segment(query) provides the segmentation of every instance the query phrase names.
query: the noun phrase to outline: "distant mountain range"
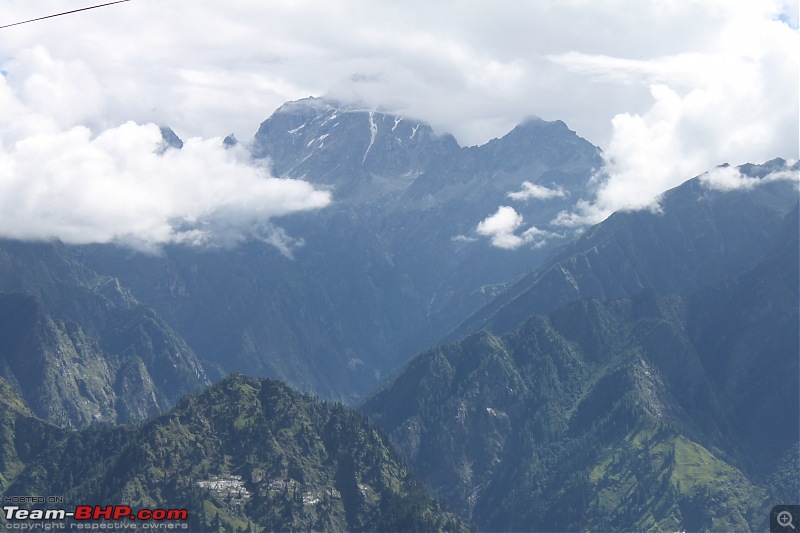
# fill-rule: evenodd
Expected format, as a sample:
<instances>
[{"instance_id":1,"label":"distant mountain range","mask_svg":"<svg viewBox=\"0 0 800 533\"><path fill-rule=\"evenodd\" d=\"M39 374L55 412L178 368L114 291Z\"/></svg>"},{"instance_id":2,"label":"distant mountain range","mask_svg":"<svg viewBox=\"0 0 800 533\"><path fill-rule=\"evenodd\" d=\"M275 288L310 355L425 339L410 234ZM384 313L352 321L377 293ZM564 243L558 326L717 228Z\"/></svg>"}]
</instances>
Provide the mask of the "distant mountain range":
<instances>
[{"instance_id":1,"label":"distant mountain range","mask_svg":"<svg viewBox=\"0 0 800 533\"><path fill-rule=\"evenodd\" d=\"M290 246L290 259L273 246L256 238L232 250L211 250L169 245L159 257L129 252L110 246L92 246L79 249L81 263L101 274L115 277L177 330L200 357L222 373L236 371L277 377L300 389L351 401L374 387L380 377L438 339L499 292L501 288L545 259L549 248L566 240L558 235L512 252L491 247L474 229L502 205L513 205L528 225L544 229L557 214L587 196L587 182L602 162L599 149L576 135L561 122L527 121L503 137L478 147L460 147L451 135L437 136L425 122L312 98L285 104L263 123L248 146L254 157L267 162L275 176L303 179L332 192L333 204L317 212L281 217L276 223L301 246ZM508 194L521 191L525 182L556 192L546 199L513 200Z\"/></svg>"}]
</instances>

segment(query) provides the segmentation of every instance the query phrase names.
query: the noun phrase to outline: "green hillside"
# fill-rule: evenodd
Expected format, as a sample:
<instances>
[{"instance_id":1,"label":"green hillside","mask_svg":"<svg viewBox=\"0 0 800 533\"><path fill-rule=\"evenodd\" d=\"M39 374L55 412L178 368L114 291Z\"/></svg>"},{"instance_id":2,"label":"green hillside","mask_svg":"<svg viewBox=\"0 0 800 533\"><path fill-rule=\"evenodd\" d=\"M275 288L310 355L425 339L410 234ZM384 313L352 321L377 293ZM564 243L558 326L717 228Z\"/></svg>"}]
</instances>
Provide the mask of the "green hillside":
<instances>
[{"instance_id":1,"label":"green hillside","mask_svg":"<svg viewBox=\"0 0 800 533\"><path fill-rule=\"evenodd\" d=\"M291 530L358 531L460 531L466 528L454 515L444 512L415 481L396 453L383 440L378 430L360 416L338 405L329 405L299 393L274 380L260 381L235 374L197 397L189 397L168 413L137 426L91 427L81 431L66 431L35 419L7 385L2 384L2 441L4 494L59 494L74 502L102 505L115 502L137 508L188 508L190 525L194 531L287 531Z\"/></svg>"},{"instance_id":2,"label":"green hillside","mask_svg":"<svg viewBox=\"0 0 800 533\"><path fill-rule=\"evenodd\" d=\"M362 411L390 434L428 486L482 529L510 531L641 530L703 530L746 531L768 528L768 508L793 499L800 491L800 473L797 468L800 407L797 401L798 375L797 209L788 216L777 246L744 273L712 287L684 296L660 296L651 290L623 300L583 300L569 304L548 315L532 317L502 337L481 331L456 343L435 348L413 360L394 381L363 404Z\"/></svg>"}]
</instances>

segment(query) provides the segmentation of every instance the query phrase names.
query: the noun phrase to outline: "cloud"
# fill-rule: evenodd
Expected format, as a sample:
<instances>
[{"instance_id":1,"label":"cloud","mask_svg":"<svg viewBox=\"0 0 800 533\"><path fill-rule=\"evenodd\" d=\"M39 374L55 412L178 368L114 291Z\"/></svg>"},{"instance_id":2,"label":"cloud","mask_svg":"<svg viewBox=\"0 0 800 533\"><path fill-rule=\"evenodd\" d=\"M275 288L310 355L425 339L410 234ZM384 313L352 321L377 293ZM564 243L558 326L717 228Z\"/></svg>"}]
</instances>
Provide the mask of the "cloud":
<instances>
[{"instance_id":1,"label":"cloud","mask_svg":"<svg viewBox=\"0 0 800 533\"><path fill-rule=\"evenodd\" d=\"M492 238L491 242L494 246L507 249L513 249L523 245L522 239L513 233L523 223L523 217L517 213L515 209L509 206L501 206L494 215L488 217L478 224L476 230L478 234Z\"/></svg>"},{"instance_id":2,"label":"cloud","mask_svg":"<svg viewBox=\"0 0 800 533\"><path fill-rule=\"evenodd\" d=\"M266 224L262 230L254 233L255 237L277 248L283 254L290 259L293 259L293 251L297 248L303 247L306 243L302 238L298 239L291 236L282 228L270 224Z\"/></svg>"},{"instance_id":3,"label":"cloud","mask_svg":"<svg viewBox=\"0 0 800 533\"><path fill-rule=\"evenodd\" d=\"M58 239L73 244L114 242L149 250L166 243L229 245L249 237L262 238L288 255L297 242L269 223L270 219L294 212L324 207L331 201L328 193L315 190L308 182L270 177L265 168L252 165L244 148L224 149L220 138L189 138L181 149L162 150L162 137L158 125L129 122L94 133L88 126L70 124L92 110L70 110L62 115L46 101L46 92L61 89L54 99L74 100L80 92L72 85L87 76L87 71L67 80L71 66L52 62L52 70L64 74L54 86L46 76L33 71L20 87L38 87L43 93L29 92L15 93L4 78L0 78L0 236L28 240Z\"/></svg>"},{"instance_id":4,"label":"cloud","mask_svg":"<svg viewBox=\"0 0 800 533\"><path fill-rule=\"evenodd\" d=\"M595 194L593 201L581 203L575 211L561 213L552 223L566 226L598 223L615 210L658 209L657 198L663 192L723 162L735 164L762 162L782 154L796 159L798 142L798 93L796 83L800 45L797 31L773 18L774 12L769 3L756 3L748 8L728 11L726 23L703 52L682 53L644 60L638 60L586 54L571 53L551 58L571 70L598 79L623 84L649 86L652 104L642 113L619 113L612 120L612 135L603 155L606 165L594 176Z\"/></svg>"},{"instance_id":5,"label":"cloud","mask_svg":"<svg viewBox=\"0 0 800 533\"><path fill-rule=\"evenodd\" d=\"M752 177L742 174L738 168L729 166L719 166L703 174L699 178L701 183L706 187L714 190L727 191L739 189L751 189L760 184L766 182L779 180L798 181L800 178L797 171L786 170L776 171L769 174L761 178Z\"/></svg>"},{"instance_id":6,"label":"cloud","mask_svg":"<svg viewBox=\"0 0 800 533\"><path fill-rule=\"evenodd\" d=\"M795 170L789 170L789 165L786 165L786 169L772 172L761 178L753 177L742 174L738 168L728 165L722 165L703 173L699 177L701 184L707 188L713 190L727 191L739 189L751 189L763 183L779 180L800 181L800 174ZM562 211L551 221L551 225L567 228L574 228L579 230L588 224L598 223L608 216L608 210L604 210L597 204L584 200L580 200L573 211ZM641 207L649 209L655 212L660 212L657 195L646 205Z\"/></svg>"},{"instance_id":7,"label":"cloud","mask_svg":"<svg viewBox=\"0 0 800 533\"><path fill-rule=\"evenodd\" d=\"M761 179L745 176L736 167L726 166L719 166L701 175L700 180L703 185L710 189L725 191L740 189L752 189Z\"/></svg>"},{"instance_id":8,"label":"cloud","mask_svg":"<svg viewBox=\"0 0 800 533\"><path fill-rule=\"evenodd\" d=\"M86 98L86 103L97 102L105 118L119 124L128 120L168 124L183 136L215 136L233 133L246 140L266 116L286 100L327 93L359 99L368 104L392 106L407 115L430 120L438 130L451 131L464 144L481 143L506 132L528 114L563 120L580 134L605 148L611 136L611 118L621 113L642 114L649 106L648 86L641 79L650 75L656 83L666 83L666 74L685 71L682 64L703 53L712 67L730 43L729 53L765 65L775 59L775 40L749 54L747 44L721 42L751 21L758 32L780 33L797 19L795 2L766 0L707 0L703 2L642 2L562 0L478 2L405 2L401 4L356 0L272 2L192 0L141 0L3 30L0 58L17 59L22 51L41 44L66 63L88 65L102 98ZM6 21L26 20L61 10L59 0L33 2L11 1L3 8ZM784 87L797 85L788 71L782 78ZM683 75L681 93L694 84L690 76ZM0 60L12 76L25 62L11 66Z\"/></svg>"},{"instance_id":9,"label":"cloud","mask_svg":"<svg viewBox=\"0 0 800 533\"><path fill-rule=\"evenodd\" d=\"M566 193L564 189L560 187L552 189L526 181L522 183L522 190L516 192L508 193L508 197L509 197L515 200L524 200L533 199L542 200L559 197L561 198L565 197Z\"/></svg>"},{"instance_id":10,"label":"cloud","mask_svg":"<svg viewBox=\"0 0 800 533\"><path fill-rule=\"evenodd\" d=\"M548 238L558 237L558 235L532 226L519 235L515 233L523 224L523 217L511 206L500 206L495 214L488 217L478 224L476 231L479 235L489 237L493 246L504 249L516 249L525 244L534 243L535 247L543 246Z\"/></svg>"}]
</instances>

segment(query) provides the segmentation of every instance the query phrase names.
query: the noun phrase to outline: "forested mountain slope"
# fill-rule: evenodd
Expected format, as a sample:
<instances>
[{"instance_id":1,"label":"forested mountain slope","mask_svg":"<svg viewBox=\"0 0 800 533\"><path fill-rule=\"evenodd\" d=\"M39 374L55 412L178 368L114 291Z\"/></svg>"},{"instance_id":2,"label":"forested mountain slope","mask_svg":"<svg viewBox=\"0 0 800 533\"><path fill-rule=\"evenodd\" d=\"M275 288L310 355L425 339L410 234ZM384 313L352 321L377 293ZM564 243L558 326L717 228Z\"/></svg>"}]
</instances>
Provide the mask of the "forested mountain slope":
<instances>
[{"instance_id":1,"label":"forested mountain slope","mask_svg":"<svg viewBox=\"0 0 800 533\"><path fill-rule=\"evenodd\" d=\"M481 529L525 531L610 530L753 530L768 527L768 508L798 495L800 479L796 466L800 447L800 408L796 397L799 384L798 223L796 185L791 182L786 202L771 187L751 193L750 199L768 198L795 206L777 220L765 216L760 256L748 265L741 248L731 248L732 262L718 266L714 275L696 275L683 287L657 287L670 295L646 287L624 299L583 299L562 305L545 315L529 316L501 335L483 331L433 349L412 360L398 377L364 403L361 410L389 433L431 489L475 521ZM616 239L611 218L586 237L606 235L610 242L646 242L636 232L648 233L654 225L643 223ZM600 248L590 263L620 265L626 260ZM494 316L510 320L522 310L519 297L504 305L519 306L508 312L501 301ZM576 288L591 279L606 279L603 271L585 270ZM663 279L640 265L641 280ZM738 263L740 272L727 278L723 272ZM696 259L701 249L684 247ZM685 263L676 262L675 270L687 269ZM683 221L691 220L691 211L683 212ZM669 216L670 203L664 202L665 217ZM694 209L707 214L705 204ZM734 196L729 208L740 205ZM534 283L531 294L543 287Z\"/></svg>"},{"instance_id":2,"label":"forested mountain slope","mask_svg":"<svg viewBox=\"0 0 800 533\"><path fill-rule=\"evenodd\" d=\"M235 374L197 396L189 397L168 413L135 426L97 426L79 431L67 431L34 418L21 399L0 379L0 449L2 453L2 488L5 494L58 494L79 505L104 505L114 502L138 508L187 509L191 528L197 531L286 531L290 530L363 531L467 531L463 523L428 497L378 431L362 417L338 405L329 405L298 393L274 380L260 381Z\"/></svg>"}]
</instances>

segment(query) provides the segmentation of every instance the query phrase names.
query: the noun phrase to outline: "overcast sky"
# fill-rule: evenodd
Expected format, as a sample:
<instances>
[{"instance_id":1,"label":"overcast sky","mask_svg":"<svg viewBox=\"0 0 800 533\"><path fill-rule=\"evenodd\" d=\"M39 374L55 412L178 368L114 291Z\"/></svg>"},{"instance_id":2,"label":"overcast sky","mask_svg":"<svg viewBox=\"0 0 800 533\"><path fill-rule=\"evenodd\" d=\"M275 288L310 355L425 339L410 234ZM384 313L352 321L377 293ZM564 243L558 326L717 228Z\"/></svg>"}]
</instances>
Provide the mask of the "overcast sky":
<instances>
[{"instance_id":1,"label":"overcast sky","mask_svg":"<svg viewBox=\"0 0 800 533\"><path fill-rule=\"evenodd\" d=\"M248 185L265 178L265 170L251 167L240 154L213 153L219 138L232 132L245 141L282 102L314 95L358 101L368 107L380 106L430 122L438 132L452 132L462 145L478 144L502 135L529 115L560 121L604 150L608 166L600 176L596 199L574 215L575 222L596 221L614 209L646 206L662 191L721 163L762 162L777 156L798 159L798 3L778 0L680 0L392 1L133 0L125 3L0 30L0 234L47 237L59 219L74 231L52 233L71 242L105 242L126 234L154 242L202 239L196 227L184 233L167 227L177 218L200 224L237 210L262 224L284 212L322 207L331 199L302 184L273 184L254 193L268 207L251 213L242 198L216 202L215 196L164 200L156 214L128 206L124 199L147 192L135 189L155 167L225 189L208 170L223 166ZM186 154L169 162L147 160L134 169L125 165L127 150L151 151L158 139L150 123L169 125L184 139L193 139ZM91 5L92 1L6 0L0 13L1 25ZM102 215L90 220L79 207L59 207L60 193L81 184L107 191L94 195L110 213L127 209L117 224L102 226ZM115 188L104 181L111 171L127 175L126 187ZM89 180L63 174L70 165L89 175ZM130 225L137 217L152 218L142 228ZM161 195L179 194L179 182ZM89 212L95 205L87 199L80 204ZM202 155L214 162L188 161ZM42 222L45 208L53 220ZM30 162L31 150L40 158Z\"/></svg>"}]
</instances>

